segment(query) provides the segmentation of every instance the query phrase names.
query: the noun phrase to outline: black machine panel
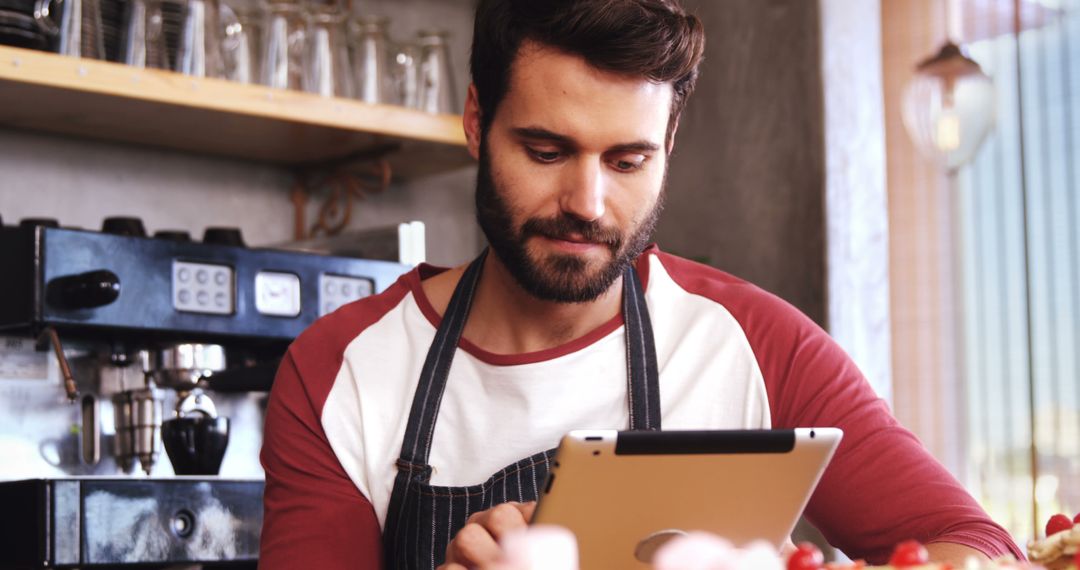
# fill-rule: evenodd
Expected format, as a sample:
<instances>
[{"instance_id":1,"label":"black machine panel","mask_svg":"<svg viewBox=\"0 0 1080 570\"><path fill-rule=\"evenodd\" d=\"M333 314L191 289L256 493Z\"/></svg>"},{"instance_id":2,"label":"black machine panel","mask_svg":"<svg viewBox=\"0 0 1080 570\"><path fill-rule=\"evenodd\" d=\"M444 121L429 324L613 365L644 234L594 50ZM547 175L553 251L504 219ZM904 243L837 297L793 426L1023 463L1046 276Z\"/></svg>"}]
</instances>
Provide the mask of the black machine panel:
<instances>
[{"instance_id":1,"label":"black machine panel","mask_svg":"<svg viewBox=\"0 0 1080 570\"><path fill-rule=\"evenodd\" d=\"M0 331L28 331L34 334L49 326L72 331L93 330L96 334L120 338L148 333L191 341L289 342L321 315L349 299L385 289L410 268L394 262L326 256L309 253L129 236L52 227L28 226L0 228L0 293L7 301L0 305ZM299 299L288 299L296 290Z\"/></svg>"},{"instance_id":2,"label":"black machine panel","mask_svg":"<svg viewBox=\"0 0 1080 570\"><path fill-rule=\"evenodd\" d=\"M257 558L261 523L263 483L259 481L237 481L212 478L196 479L141 480L129 479L37 479L0 483L0 504L7 505L9 514L0 523L0 549L4 554L4 568L21 569L39 568L112 567L137 564L142 567L205 562L252 567Z\"/></svg>"}]
</instances>

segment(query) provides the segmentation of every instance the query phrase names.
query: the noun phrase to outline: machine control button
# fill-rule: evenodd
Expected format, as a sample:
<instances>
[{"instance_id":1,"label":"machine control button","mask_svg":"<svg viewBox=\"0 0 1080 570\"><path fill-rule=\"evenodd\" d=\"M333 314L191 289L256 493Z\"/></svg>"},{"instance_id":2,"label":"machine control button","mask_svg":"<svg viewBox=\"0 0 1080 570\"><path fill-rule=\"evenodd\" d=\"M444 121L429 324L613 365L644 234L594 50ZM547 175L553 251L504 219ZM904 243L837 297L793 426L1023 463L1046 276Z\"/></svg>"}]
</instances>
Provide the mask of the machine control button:
<instances>
[{"instance_id":1,"label":"machine control button","mask_svg":"<svg viewBox=\"0 0 1080 570\"><path fill-rule=\"evenodd\" d=\"M187 538L191 536L194 530L195 524L195 515L186 509L181 509L171 518L171 528L177 537L182 538Z\"/></svg>"},{"instance_id":2,"label":"machine control button","mask_svg":"<svg viewBox=\"0 0 1080 570\"><path fill-rule=\"evenodd\" d=\"M146 237L147 233L141 219L134 217L109 217L104 220L102 227L102 232L108 234L137 237Z\"/></svg>"},{"instance_id":3,"label":"machine control button","mask_svg":"<svg viewBox=\"0 0 1080 570\"><path fill-rule=\"evenodd\" d=\"M301 311L301 284L300 279L296 274L280 272L261 271L256 274L255 283L255 305L258 312L264 315L283 317L297 317Z\"/></svg>"},{"instance_id":4,"label":"machine control button","mask_svg":"<svg viewBox=\"0 0 1080 570\"><path fill-rule=\"evenodd\" d=\"M173 306L176 311L216 315L229 315L235 313L236 297L234 283L235 270L231 267L223 265L173 260L172 276Z\"/></svg>"},{"instance_id":5,"label":"machine control button","mask_svg":"<svg viewBox=\"0 0 1080 570\"><path fill-rule=\"evenodd\" d=\"M320 316L328 314L346 304L373 294L374 286L372 279L328 274L320 274L320 297L319 304Z\"/></svg>"},{"instance_id":6,"label":"machine control button","mask_svg":"<svg viewBox=\"0 0 1080 570\"><path fill-rule=\"evenodd\" d=\"M240 228L224 227L210 227L205 230L203 238L203 243L207 244L222 245L238 247L246 247L241 232Z\"/></svg>"}]
</instances>

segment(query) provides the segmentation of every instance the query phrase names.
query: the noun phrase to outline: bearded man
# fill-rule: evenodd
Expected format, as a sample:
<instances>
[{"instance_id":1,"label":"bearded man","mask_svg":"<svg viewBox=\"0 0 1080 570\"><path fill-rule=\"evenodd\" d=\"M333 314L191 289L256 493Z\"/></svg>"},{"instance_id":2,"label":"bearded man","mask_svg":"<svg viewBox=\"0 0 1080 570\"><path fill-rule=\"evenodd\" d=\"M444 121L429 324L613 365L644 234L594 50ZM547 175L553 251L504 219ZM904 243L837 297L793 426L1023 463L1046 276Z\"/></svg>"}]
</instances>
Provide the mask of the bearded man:
<instances>
[{"instance_id":1,"label":"bearded man","mask_svg":"<svg viewBox=\"0 0 1080 570\"><path fill-rule=\"evenodd\" d=\"M482 0L478 5L464 125L470 151L478 160L477 219L491 247L467 266L445 269L422 265L381 294L353 303L319 321L292 344L276 378L267 414L262 460L267 474L261 567L320 569L482 567L499 557L498 537L527 523L559 437L574 429L749 429L837 426L846 434L810 503L805 516L848 555L881 562L902 539L921 539L937 560L961 562L966 555L992 556L1017 550L1013 542L893 417L847 356L820 328L782 300L720 271L663 253L647 243L663 205L666 174L681 112L694 87L705 43L702 25L672 0Z\"/></svg>"}]
</instances>

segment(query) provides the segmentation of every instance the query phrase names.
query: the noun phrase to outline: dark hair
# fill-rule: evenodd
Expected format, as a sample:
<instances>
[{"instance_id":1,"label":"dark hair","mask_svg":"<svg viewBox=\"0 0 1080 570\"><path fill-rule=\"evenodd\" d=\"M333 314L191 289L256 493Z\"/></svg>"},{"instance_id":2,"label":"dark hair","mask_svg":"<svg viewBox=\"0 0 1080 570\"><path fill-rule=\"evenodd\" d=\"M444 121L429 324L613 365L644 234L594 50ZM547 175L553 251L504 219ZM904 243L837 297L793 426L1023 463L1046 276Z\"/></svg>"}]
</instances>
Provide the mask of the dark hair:
<instances>
[{"instance_id":1,"label":"dark hair","mask_svg":"<svg viewBox=\"0 0 1080 570\"><path fill-rule=\"evenodd\" d=\"M694 88L704 48L704 30L698 18L685 12L676 0L480 0L475 19L471 59L472 78L478 92L482 132L488 131L498 106L508 91L512 64L524 40L530 40L584 57L589 64L598 69L624 75L642 77L657 83L670 83L674 89L668 129L669 141L678 118Z\"/></svg>"}]
</instances>

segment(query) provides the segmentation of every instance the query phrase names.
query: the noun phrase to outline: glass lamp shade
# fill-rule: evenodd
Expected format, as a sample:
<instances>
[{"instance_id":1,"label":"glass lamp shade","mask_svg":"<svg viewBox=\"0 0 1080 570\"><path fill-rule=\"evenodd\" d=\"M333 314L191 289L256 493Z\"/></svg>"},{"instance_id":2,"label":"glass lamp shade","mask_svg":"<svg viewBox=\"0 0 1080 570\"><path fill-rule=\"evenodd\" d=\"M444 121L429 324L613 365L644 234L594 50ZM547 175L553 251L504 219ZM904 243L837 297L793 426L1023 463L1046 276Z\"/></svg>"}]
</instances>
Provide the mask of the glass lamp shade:
<instances>
[{"instance_id":1,"label":"glass lamp shade","mask_svg":"<svg viewBox=\"0 0 1080 570\"><path fill-rule=\"evenodd\" d=\"M977 63L964 55L958 46L950 42L943 47L938 54L920 63L913 78L906 87L903 98L903 121L909 135L920 152L952 172L971 160L993 127L995 120L994 86L990 77L985 74Z\"/></svg>"}]
</instances>

